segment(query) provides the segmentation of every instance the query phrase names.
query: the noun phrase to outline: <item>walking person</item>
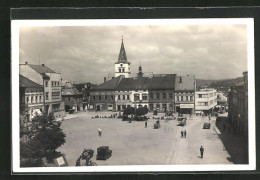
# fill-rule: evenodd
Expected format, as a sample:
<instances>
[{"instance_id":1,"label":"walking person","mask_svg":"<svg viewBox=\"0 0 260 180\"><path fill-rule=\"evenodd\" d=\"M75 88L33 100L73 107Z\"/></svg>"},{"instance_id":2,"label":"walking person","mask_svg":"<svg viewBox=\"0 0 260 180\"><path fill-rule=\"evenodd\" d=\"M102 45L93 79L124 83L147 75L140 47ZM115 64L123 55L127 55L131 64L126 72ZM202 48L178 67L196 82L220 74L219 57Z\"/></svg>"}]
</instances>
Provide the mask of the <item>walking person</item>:
<instances>
[{"instance_id":1,"label":"walking person","mask_svg":"<svg viewBox=\"0 0 260 180\"><path fill-rule=\"evenodd\" d=\"M183 139L183 131L181 131L181 136Z\"/></svg>"},{"instance_id":2,"label":"walking person","mask_svg":"<svg viewBox=\"0 0 260 180\"><path fill-rule=\"evenodd\" d=\"M184 136L186 139L187 132L186 134L186 130L184 130Z\"/></svg>"},{"instance_id":3,"label":"walking person","mask_svg":"<svg viewBox=\"0 0 260 180\"><path fill-rule=\"evenodd\" d=\"M203 158L204 149L201 145L200 150L201 158Z\"/></svg>"},{"instance_id":4,"label":"walking person","mask_svg":"<svg viewBox=\"0 0 260 180\"><path fill-rule=\"evenodd\" d=\"M147 120L145 123L145 128L147 128Z\"/></svg>"},{"instance_id":5,"label":"walking person","mask_svg":"<svg viewBox=\"0 0 260 180\"><path fill-rule=\"evenodd\" d=\"M98 136L100 136L101 137L102 135L102 131L99 127L98 132Z\"/></svg>"},{"instance_id":6,"label":"walking person","mask_svg":"<svg viewBox=\"0 0 260 180\"><path fill-rule=\"evenodd\" d=\"M211 118L210 114L209 117L209 123L211 119Z\"/></svg>"}]
</instances>

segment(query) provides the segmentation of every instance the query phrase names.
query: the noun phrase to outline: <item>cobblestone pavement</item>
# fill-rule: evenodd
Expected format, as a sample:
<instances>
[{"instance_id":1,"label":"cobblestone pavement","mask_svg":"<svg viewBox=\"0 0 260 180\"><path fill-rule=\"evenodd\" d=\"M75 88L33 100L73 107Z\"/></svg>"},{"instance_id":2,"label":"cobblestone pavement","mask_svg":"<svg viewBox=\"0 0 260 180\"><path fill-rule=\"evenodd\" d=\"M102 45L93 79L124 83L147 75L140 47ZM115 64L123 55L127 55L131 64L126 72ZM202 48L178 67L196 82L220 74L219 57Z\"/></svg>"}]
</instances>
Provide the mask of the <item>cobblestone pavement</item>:
<instances>
[{"instance_id":1,"label":"cobblestone pavement","mask_svg":"<svg viewBox=\"0 0 260 180\"><path fill-rule=\"evenodd\" d=\"M209 121L207 117L195 116L187 116L188 118L186 126L178 126L177 120L160 120L161 127L158 129L154 129L153 126L156 120L152 118L148 120L148 125L145 129L145 121L132 121L132 123L115 118L90 118L95 115L106 116L116 113L114 112L80 112L76 114L69 114L63 122L61 127L66 135L66 143L57 150L65 154L68 162L70 166L75 166L76 160L81 154L84 148L92 148L95 152L92 161L96 162L98 166L107 165L152 165L183 164L191 165L192 164L232 164L230 156L225 149L215 130L214 126L211 126L211 129L202 129L204 123ZM110 147L113 152L111 157L105 161L95 159L97 148L105 145ZM200 158L200 153L199 149L201 145L204 147L204 159ZM181 138L181 130L185 129L187 132L187 138ZM102 128L102 136L98 137L98 128ZM215 119L211 117L213 124L214 124ZM163 116L163 114L160 114L156 117ZM151 117L152 113L147 115Z\"/></svg>"}]
</instances>

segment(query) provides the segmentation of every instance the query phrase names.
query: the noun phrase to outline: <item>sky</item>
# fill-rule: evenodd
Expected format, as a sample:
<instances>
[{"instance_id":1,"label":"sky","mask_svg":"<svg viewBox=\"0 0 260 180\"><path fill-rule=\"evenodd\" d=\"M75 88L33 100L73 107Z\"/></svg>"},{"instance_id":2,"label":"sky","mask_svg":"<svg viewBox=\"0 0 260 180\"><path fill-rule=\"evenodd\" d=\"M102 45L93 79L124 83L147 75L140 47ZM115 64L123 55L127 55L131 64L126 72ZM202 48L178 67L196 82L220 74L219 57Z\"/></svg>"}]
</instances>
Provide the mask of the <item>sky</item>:
<instances>
[{"instance_id":1,"label":"sky","mask_svg":"<svg viewBox=\"0 0 260 180\"><path fill-rule=\"evenodd\" d=\"M142 26L62 26L20 27L19 46L19 58L20 64L27 62L30 64L43 64L57 72L61 73L63 79L76 83L89 82L96 84L102 83L105 77L114 75L114 63L117 61L123 36L124 45L128 61L131 62L131 72L136 73L141 62L143 72L152 72L155 74L166 74L170 73L182 75L195 75L196 79L223 79L234 78L242 76L242 72L247 70L247 25L239 24L208 25L154 25L150 26L146 25Z\"/></svg>"}]
</instances>

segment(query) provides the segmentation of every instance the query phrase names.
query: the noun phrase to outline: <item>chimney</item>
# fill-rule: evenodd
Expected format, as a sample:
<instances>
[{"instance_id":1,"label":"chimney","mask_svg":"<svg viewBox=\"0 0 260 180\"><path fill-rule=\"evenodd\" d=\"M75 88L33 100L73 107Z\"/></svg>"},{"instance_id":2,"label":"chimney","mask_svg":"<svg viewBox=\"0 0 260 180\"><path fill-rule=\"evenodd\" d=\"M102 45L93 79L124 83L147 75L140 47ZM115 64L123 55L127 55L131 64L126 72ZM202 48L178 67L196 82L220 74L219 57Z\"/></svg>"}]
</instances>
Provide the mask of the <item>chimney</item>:
<instances>
[{"instance_id":1,"label":"chimney","mask_svg":"<svg viewBox=\"0 0 260 180\"><path fill-rule=\"evenodd\" d=\"M46 65L42 64L43 67Z\"/></svg>"},{"instance_id":2,"label":"chimney","mask_svg":"<svg viewBox=\"0 0 260 180\"><path fill-rule=\"evenodd\" d=\"M106 77L104 77L104 84L106 81Z\"/></svg>"},{"instance_id":3,"label":"chimney","mask_svg":"<svg viewBox=\"0 0 260 180\"><path fill-rule=\"evenodd\" d=\"M25 65L29 64L27 63L29 62L25 62Z\"/></svg>"}]
</instances>

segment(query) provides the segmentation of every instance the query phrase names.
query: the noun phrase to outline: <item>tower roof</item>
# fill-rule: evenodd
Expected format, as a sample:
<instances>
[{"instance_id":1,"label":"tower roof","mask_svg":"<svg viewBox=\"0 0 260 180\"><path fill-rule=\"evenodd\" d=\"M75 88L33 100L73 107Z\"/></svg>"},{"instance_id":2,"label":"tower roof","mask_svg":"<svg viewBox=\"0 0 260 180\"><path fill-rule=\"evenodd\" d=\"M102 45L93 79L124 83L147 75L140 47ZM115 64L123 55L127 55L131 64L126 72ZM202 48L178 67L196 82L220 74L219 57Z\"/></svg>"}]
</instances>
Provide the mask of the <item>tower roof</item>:
<instances>
[{"instance_id":1,"label":"tower roof","mask_svg":"<svg viewBox=\"0 0 260 180\"><path fill-rule=\"evenodd\" d=\"M121 47L118 59L118 62L127 62L127 58L124 46L123 39L122 40Z\"/></svg>"}]
</instances>

